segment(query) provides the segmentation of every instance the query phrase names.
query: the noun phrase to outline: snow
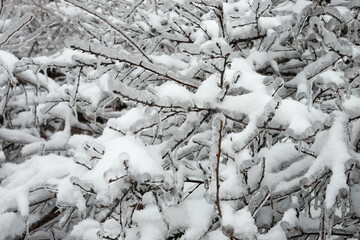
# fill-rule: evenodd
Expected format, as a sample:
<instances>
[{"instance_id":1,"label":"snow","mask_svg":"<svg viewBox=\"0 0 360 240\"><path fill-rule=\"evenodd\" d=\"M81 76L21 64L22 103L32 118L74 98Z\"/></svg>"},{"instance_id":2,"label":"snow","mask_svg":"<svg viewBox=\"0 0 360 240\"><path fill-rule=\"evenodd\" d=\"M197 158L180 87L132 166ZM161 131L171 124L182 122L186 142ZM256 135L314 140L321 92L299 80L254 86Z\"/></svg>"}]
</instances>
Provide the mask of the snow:
<instances>
[{"instance_id":1,"label":"snow","mask_svg":"<svg viewBox=\"0 0 360 240\"><path fill-rule=\"evenodd\" d=\"M28 215L29 191L42 187L48 182L50 183L53 179L64 177L75 171L76 167L73 163L72 160L67 158L51 154L47 156L35 156L30 160L27 161L22 164L16 165L7 162L0 170L0 179L3 179L0 188L0 196L7 196L4 198L0 198L0 213L5 213L8 209L17 207L22 215L26 216Z\"/></svg>"},{"instance_id":2,"label":"snow","mask_svg":"<svg viewBox=\"0 0 360 240\"><path fill-rule=\"evenodd\" d=\"M144 108L138 107L140 108L133 108L128 111L120 117L115 119L116 118L112 118L107 122L108 127L114 128L114 129L123 131L125 133L129 130L132 124L139 119L141 119L145 117L145 108Z\"/></svg>"},{"instance_id":3,"label":"snow","mask_svg":"<svg viewBox=\"0 0 360 240\"><path fill-rule=\"evenodd\" d=\"M29 144L29 143L42 141L41 139L28 133L25 132L27 131L13 129L1 128L0 129L0 139L11 142L16 142L25 144Z\"/></svg>"},{"instance_id":4,"label":"snow","mask_svg":"<svg viewBox=\"0 0 360 240\"><path fill-rule=\"evenodd\" d=\"M319 75L319 79L320 77L324 84L328 84L333 83L337 85L337 86L341 85L345 83L344 77L344 73L343 72L339 72L329 70L320 74Z\"/></svg>"},{"instance_id":5,"label":"snow","mask_svg":"<svg viewBox=\"0 0 360 240\"><path fill-rule=\"evenodd\" d=\"M313 164L305 176L306 177L310 177L317 172L321 170L325 167L331 169L332 173L329 184L326 191L326 197L325 201L326 207L330 208L335 202L336 197L340 189L343 188L347 189L345 170L345 166L344 165L351 157L348 151L347 144L345 138L345 133L344 124L347 120L345 113L335 112L333 116L334 116L334 121L333 125L330 129L327 134L326 140L318 156Z\"/></svg>"},{"instance_id":6,"label":"snow","mask_svg":"<svg viewBox=\"0 0 360 240\"><path fill-rule=\"evenodd\" d=\"M257 131L256 123L254 122L250 122L243 131L242 131L238 133L230 133L224 141L224 146L232 144L231 145L233 150L238 151L240 151L247 143L251 138L252 136L256 135L258 130Z\"/></svg>"},{"instance_id":7,"label":"snow","mask_svg":"<svg viewBox=\"0 0 360 240\"><path fill-rule=\"evenodd\" d=\"M212 216L214 213L213 206L206 202L205 199L189 199L177 207L169 207L165 212L165 217L170 223L170 229L177 229L185 227L186 229L183 239L197 239L201 236L208 230L207 228L211 222Z\"/></svg>"},{"instance_id":8,"label":"snow","mask_svg":"<svg viewBox=\"0 0 360 240\"><path fill-rule=\"evenodd\" d=\"M297 157L298 153L296 149L294 148L295 144L291 142L286 142L282 143L277 143L273 145L270 149L266 148L262 149L259 153L259 157L265 157L266 169L266 171L271 172L276 171L282 164L292 160L292 159Z\"/></svg>"},{"instance_id":9,"label":"snow","mask_svg":"<svg viewBox=\"0 0 360 240\"><path fill-rule=\"evenodd\" d=\"M359 171L356 167L359 159L360 101L357 63L359 52L358 39L343 38L344 29L352 32L357 16L351 14L351 6L344 1L333 1L325 7L306 0L282 1L260 0L222 1L124 1L121 6L114 1L84 5L74 0L45 4L45 9L54 10L53 14L22 29L18 35L32 34L42 30L36 26L51 26L48 31L40 32L41 45L30 46L34 39L13 38L8 42L2 41L14 27L9 25L20 19L24 9L10 1L3 1L5 12L0 12L0 28L4 23L0 56L0 145L0 239L11 239L24 234L26 225L31 226L42 218L53 208L59 216L43 227L31 231L29 238L83 239L116 238L130 240L143 240L179 238L183 240L204 239L286 239L301 231L315 233L320 231L320 215L334 213L334 220L345 215L345 224L337 224L336 228L354 233L359 230L349 217L359 217ZM55 68L64 75L52 79L45 75L47 68ZM44 11L36 6L31 6L30 12ZM33 16L28 12L20 22ZM325 226L330 233L333 226ZM59 31L57 26L67 26Z\"/></svg>"},{"instance_id":10,"label":"snow","mask_svg":"<svg viewBox=\"0 0 360 240\"><path fill-rule=\"evenodd\" d=\"M299 15L303 10L304 9L311 4L312 4L312 1L304 0L297 0L295 4L293 2L285 1L283 4L283 5L277 7L277 10L280 11L289 11L297 13Z\"/></svg>"},{"instance_id":11,"label":"snow","mask_svg":"<svg viewBox=\"0 0 360 240\"><path fill-rule=\"evenodd\" d=\"M96 58L93 56L89 54L83 53L73 50L69 48L65 48L62 52L57 53L52 56L47 57L47 56L36 57L32 59L33 62L44 66L49 65L49 66L53 65L58 66L71 66L77 63L75 61L74 59L79 59L83 60L87 62L92 62L92 63L96 62Z\"/></svg>"},{"instance_id":12,"label":"snow","mask_svg":"<svg viewBox=\"0 0 360 240\"><path fill-rule=\"evenodd\" d=\"M269 240L273 239L284 240L288 239L284 231L283 226L285 227L296 227L298 222L298 220L296 216L297 214L296 210L291 208L291 209L286 210L284 214L282 219L272 228L266 233L261 235L258 239L265 240ZM287 223L285 224L283 225L283 223Z\"/></svg>"},{"instance_id":13,"label":"snow","mask_svg":"<svg viewBox=\"0 0 360 240\"><path fill-rule=\"evenodd\" d=\"M346 97L342 103L342 105L344 108L346 110L350 113L348 114L355 117L359 115L360 115L360 97L352 95L347 99Z\"/></svg>"},{"instance_id":14,"label":"snow","mask_svg":"<svg viewBox=\"0 0 360 240\"><path fill-rule=\"evenodd\" d=\"M85 184L89 188L93 188L98 194L98 198L108 202L112 197L116 197L116 191L113 196L109 196L109 177L112 176L114 177L114 173L109 173L110 169L114 169L116 172L116 178L127 174L124 168L124 161L128 161L129 167L129 172L135 177L143 177L144 181L148 178L159 178L163 175L162 162L161 156L156 153L149 153L149 149L140 141L133 136L115 136L109 132L101 136L95 142L101 142L104 147L104 153L98 161L93 163L93 169L85 173L76 174L77 178L72 178L80 184ZM63 201L78 206L84 206L83 200L80 202L75 202L64 195L60 195L64 196ZM64 186L64 194L68 191L72 194L78 195L79 193L64 182L68 186ZM81 159L85 157L85 156L78 155L77 157Z\"/></svg>"},{"instance_id":15,"label":"snow","mask_svg":"<svg viewBox=\"0 0 360 240\"><path fill-rule=\"evenodd\" d=\"M234 199L238 198L242 196L246 193L244 188L242 187L241 180L237 175L236 172L236 166L235 162L229 162L225 169L221 171L220 176L224 179L220 187L219 192L220 190L220 195L226 198L230 199Z\"/></svg>"},{"instance_id":16,"label":"snow","mask_svg":"<svg viewBox=\"0 0 360 240\"><path fill-rule=\"evenodd\" d=\"M79 212L80 213L84 216L86 212L86 207L85 200L82 193L80 189L70 182L70 180L68 177L56 182L58 186L57 192L57 202L58 206L71 206L76 207Z\"/></svg>"},{"instance_id":17,"label":"snow","mask_svg":"<svg viewBox=\"0 0 360 240\"><path fill-rule=\"evenodd\" d=\"M199 105L199 107L204 107L208 105L214 105L216 102L216 97L220 91L220 89L218 86L218 76L215 74L213 74L200 85L195 94L194 99L195 103Z\"/></svg>"},{"instance_id":18,"label":"snow","mask_svg":"<svg viewBox=\"0 0 360 240\"><path fill-rule=\"evenodd\" d=\"M35 153L52 150L63 150L65 147L67 143L70 136L70 132L65 130L70 130L68 129L63 130L65 131L60 131L52 135L51 136L49 140L45 142L40 141L29 144L24 147L21 152L23 156L29 156Z\"/></svg>"},{"instance_id":19,"label":"snow","mask_svg":"<svg viewBox=\"0 0 360 240\"><path fill-rule=\"evenodd\" d=\"M166 66L171 69L174 69L183 70L187 68L188 68L188 64L174 56L162 55L158 55L160 56L151 56L152 60L157 63L162 64Z\"/></svg>"},{"instance_id":20,"label":"snow","mask_svg":"<svg viewBox=\"0 0 360 240\"><path fill-rule=\"evenodd\" d=\"M211 240L225 240L229 239L225 236L224 235L220 230L215 230L217 231L211 231L208 235L208 239Z\"/></svg>"},{"instance_id":21,"label":"snow","mask_svg":"<svg viewBox=\"0 0 360 240\"><path fill-rule=\"evenodd\" d=\"M8 213L1 213L0 216L0 240L3 240L11 238L15 239L15 236L21 236L23 232L25 229L25 225L23 220L22 217L15 213L11 212L6 212Z\"/></svg>"},{"instance_id":22,"label":"snow","mask_svg":"<svg viewBox=\"0 0 360 240\"><path fill-rule=\"evenodd\" d=\"M157 206L153 205L149 205L151 206L148 206L144 209L139 211L135 211L133 219L138 225L140 229L140 237L139 239L145 240L160 239L164 238L164 234L163 233L166 227L165 226L163 220L162 222L162 217L158 210Z\"/></svg>"},{"instance_id":23,"label":"snow","mask_svg":"<svg viewBox=\"0 0 360 240\"><path fill-rule=\"evenodd\" d=\"M82 221L75 226L74 227L71 232L71 237L75 238L76 239L98 240L97 232L99 231L100 224L99 223L99 222L93 219L86 219Z\"/></svg>"},{"instance_id":24,"label":"snow","mask_svg":"<svg viewBox=\"0 0 360 240\"><path fill-rule=\"evenodd\" d=\"M292 19L292 17L290 16L277 16L275 17L260 17L259 20L259 26L264 29L271 29L277 27L281 25L285 22L291 21Z\"/></svg>"},{"instance_id":25,"label":"snow","mask_svg":"<svg viewBox=\"0 0 360 240\"><path fill-rule=\"evenodd\" d=\"M7 69L11 74L14 70L15 68L15 64L20 60L17 57L10 53L6 51L2 50L0 50L0 64Z\"/></svg>"},{"instance_id":26,"label":"snow","mask_svg":"<svg viewBox=\"0 0 360 240\"><path fill-rule=\"evenodd\" d=\"M247 59L241 58L234 58L231 64L231 68L226 70L226 77L225 81L231 83L233 88L240 87L246 89L250 91L265 91L265 85L262 83L265 77L261 75L254 71L253 60L249 56Z\"/></svg>"},{"instance_id":27,"label":"snow","mask_svg":"<svg viewBox=\"0 0 360 240\"><path fill-rule=\"evenodd\" d=\"M134 170L139 173L149 173L153 175L162 174L163 171L161 165L162 161L160 155L158 159L148 156L150 155L146 147L143 143L132 136L128 136L113 138L108 139L105 135L97 139L104 144L105 148L105 153L100 163L97 168L103 167L101 163L104 163L104 167L105 166L112 162L116 161L118 157L121 153L126 152L129 156L129 160L130 168Z\"/></svg>"},{"instance_id":28,"label":"snow","mask_svg":"<svg viewBox=\"0 0 360 240\"><path fill-rule=\"evenodd\" d=\"M243 1L236 1L238 2L233 2L231 3L227 2L223 3L224 14L225 13L227 15L234 13L238 14L238 12L248 8L249 6L247 2Z\"/></svg>"},{"instance_id":29,"label":"snow","mask_svg":"<svg viewBox=\"0 0 360 240\"><path fill-rule=\"evenodd\" d=\"M164 25L167 26L164 23L168 21L166 14L162 13L163 12L158 12L158 14L152 13L154 12L144 11L140 10L140 11L143 15L147 17L147 19L150 24L150 26L157 30L159 32L161 32L164 27Z\"/></svg>"},{"instance_id":30,"label":"snow","mask_svg":"<svg viewBox=\"0 0 360 240\"><path fill-rule=\"evenodd\" d=\"M228 204L223 204L222 207L222 213L223 215L222 220L222 224L224 227L231 226L234 230L234 234L236 237L241 239L250 237L256 235L258 229L257 228L252 217L250 212L245 208L235 212L233 210Z\"/></svg>"},{"instance_id":31,"label":"snow","mask_svg":"<svg viewBox=\"0 0 360 240\"><path fill-rule=\"evenodd\" d=\"M51 154L47 156L35 156L31 159L19 165L15 165L8 163L2 168L0 172L0 176L4 176L5 171L6 167L9 167L11 171L16 171L12 175L3 179L2 184L2 190L8 189L9 190L23 185L28 186L33 188L38 186L42 184L47 180L51 178L61 177L68 174L72 168L69 169L69 167L72 163L71 159ZM26 181L23 180L26 179Z\"/></svg>"},{"instance_id":32,"label":"snow","mask_svg":"<svg viewBox=\"0 0 360 240\"><path fill-rule=\"evenodd\" d=\"M282 220L283 221L287 222L289 225L293 227L297 225L298 223L297 213L295 209L291 208L291 209L286 210L286 212L285 212L283 217Z\"/></svg>"},{"instance_id":33,"label":"snow","mask_svg":"<svg viewBox=\"0 0 360 240\"><path fill-rule=\"evenodd\" d=\"M19 188L17 192L15 198L17 206L18 209L22 217L27 218L29 215L29 208L28 189L24 188L23 189Z\"/></svg>"},{"instance_id":34,"label":"snow","mask_svg":"<svg viewBox=\"0 0 360 240\"><path fill-rule=\"evenodd\" d=\"M202 22L205 26L206 31L210 36L211 38L215 38L219 37L220 28L219 27L216 21L214 20L206 20Z\"/></svg>"},{"instance_id":35,"label":"snow","mask_svg":"<svg viewBox=\"0 0 360 240\"><path fill-rule=\"evenodd\" d=\"M107 235L111 238L115 238L120 234L121 230L121 228L119 222L114 219L110 219L106 221L105 221L104 225L104 229Z\"/></svg>"},{"instance_id":36,"label":"snow","mask_svg":"<svg viewBox=\"0 0 360 240\"><path fill-rule=\"evenodd\" d=\"M255 120L261 116L266 105L271 100L270 96L264 93L255 92L253 93L245 94L237 96L227 96L221 104L219 104L221 108L231 111L242 113L243 113L249 116L250 120Z\"/></svg>"},{"instance_id":37,"label":"snow","mask_svg":"<svg viewBox=\"0 0 360 240\"><path fill-rule=\"evenodd\" d=\"M91 83L81 82L78 90L80 97L90 100L91 104L91 108L90 109L91 111L95 111L99 105L100 102L103 98L103 92L100 88L100 87L93 83Z\"/></svg>"},{"instance_id":38,"label":"snow","mask_svg":"<svg viewBox=\"0 0 360 240\"><path fill-rule=\"evenodd\" d=\"M190 92L184 87L176 83L170 82L166 82L159 86L160 87L155 87L154 90L156 94L160 99L169 101L175 104L180 101L181 102L192 102L194 97L192 93Z\"/></svg>"},{"instance_id":39,"label":"snow","mask_svg":"<svg viewBox=\"0 0 360 240\"><path fill-rule=\"evenodd\" d=\"M288 125L290 129L292 129L295 133L299 135L305 132L305 130L311 126L316 122L324 122L326 118L326 114L318 110L313 107L308 112L308 108L306 105L294 100L290 99L284 99L281 104L278 110L276 112L273 121L278 123L280 125Z\"/></svg>"},{"instance_id":40,"label":"snow","mask_svg":"<svg viewBox=\"0 0 360 240\"><path fill-rule=\"evenodd\" d=\"M59 10L64 14L70 17L76 17L84 13L83 12L81 9L71 6L67 5L61 5L57 7L59 8Z\"/></svg>"},{"instance_id":41,"label":"snow","mask_svg":"<svg viewBox=\"0 0 360 240\"><path fill-rule=\"evenodd\" d=\"M164 227L158 223L152 222L149 223L145 225L140 225L141 230L140 231L140 238L137 239L141 240L152 240L161 239L164 237L163 230Z\"/></svg>"}]
</instances>

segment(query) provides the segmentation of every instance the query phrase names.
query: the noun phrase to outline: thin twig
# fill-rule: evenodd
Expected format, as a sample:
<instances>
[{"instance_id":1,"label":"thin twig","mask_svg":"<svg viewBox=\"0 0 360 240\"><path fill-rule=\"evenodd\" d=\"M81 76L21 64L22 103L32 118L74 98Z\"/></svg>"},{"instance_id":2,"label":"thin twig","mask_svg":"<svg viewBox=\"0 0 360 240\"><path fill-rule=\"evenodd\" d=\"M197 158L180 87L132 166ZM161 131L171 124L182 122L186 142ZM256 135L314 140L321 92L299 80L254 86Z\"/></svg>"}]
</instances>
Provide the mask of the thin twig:
<instances>
[{"instance_id":1,"label":"thin twig","mask_svg":"<svg viewBox=\"0 0 360 240\"><path fill-rule=\"evenodd\" d=\"M216 174L216 203L218 211L219 216L222 217L222 214L220 204L219 190L220 186L219 173L220 162L221 150L222 134L221 134L223 126L223 120L220 121L219 135L218 148L218 152L216 155L217 159Z\"/></svg>"},{"instance_id":2,"label":"thin twig","mask_svg":"<svg viewBox=\"0 0 360 240\"><path fill-rule=\"evenodd\" d=\"M111 23L106 17L95 11L93 11L87 7L80 3L76 1L72 0L64 0L67 2L74 5L83 10L95 16L103 21L108 25L115 30L127 41L138 51L150 62L152 62L152 60L146 55L144 51L139 48L129 37L125 35L121 29L117 26Z\"/></svg>"}]
</instances>

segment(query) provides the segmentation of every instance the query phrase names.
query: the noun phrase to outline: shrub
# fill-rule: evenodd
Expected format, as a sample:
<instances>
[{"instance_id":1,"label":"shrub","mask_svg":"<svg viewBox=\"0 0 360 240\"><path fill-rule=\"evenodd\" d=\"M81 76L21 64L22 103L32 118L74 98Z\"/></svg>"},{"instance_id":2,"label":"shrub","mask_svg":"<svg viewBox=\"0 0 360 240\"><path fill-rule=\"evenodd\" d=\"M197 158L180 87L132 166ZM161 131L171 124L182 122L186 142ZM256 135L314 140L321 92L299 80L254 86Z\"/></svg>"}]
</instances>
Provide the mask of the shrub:
<instances>
[{"instance_id":1,"label":"shrub","mask_svg":"<svg viewBox=\"0 0 360 240\"><path fill-rule=\"evenodd\" d=\"M256 0L248 1L182 0L154 1L140 0L101 1L60 0L56 1L17 1L19 8L15 11L14 2L2 1L1 9L0 70L2 125L0 129L2 165L0 172L0 238L64 239L324 239L333 236L343 239L358 236L360 180L359 163L360 136L359 59L358 19L360 4L356 1L284 1Z\"/></svg>"}]
</instances>

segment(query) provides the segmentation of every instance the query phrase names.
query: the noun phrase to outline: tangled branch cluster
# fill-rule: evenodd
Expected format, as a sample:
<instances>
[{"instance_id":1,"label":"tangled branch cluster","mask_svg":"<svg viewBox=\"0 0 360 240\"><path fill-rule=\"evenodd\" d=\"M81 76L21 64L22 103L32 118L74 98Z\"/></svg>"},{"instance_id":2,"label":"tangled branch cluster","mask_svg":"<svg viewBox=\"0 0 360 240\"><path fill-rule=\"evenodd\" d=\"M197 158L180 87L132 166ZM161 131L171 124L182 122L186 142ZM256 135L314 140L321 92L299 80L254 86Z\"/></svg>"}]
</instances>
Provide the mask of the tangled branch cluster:
<instances>
[{"instance_id":1,"label":"tangled branch cluster","mask_svg":"<svg viewBox=\"0 0 360 240\"><path fill-rule=\"evenodd\" d=\"M47 0L0 0L0 145L0 239L265 239L344 239L359 238L360 208L360 89L359 66L360 59L359 18L360 3L356 0L311 1L241 0L237 1L197 0L119 0L115 1Z\"/></svg>"}]
</instances>

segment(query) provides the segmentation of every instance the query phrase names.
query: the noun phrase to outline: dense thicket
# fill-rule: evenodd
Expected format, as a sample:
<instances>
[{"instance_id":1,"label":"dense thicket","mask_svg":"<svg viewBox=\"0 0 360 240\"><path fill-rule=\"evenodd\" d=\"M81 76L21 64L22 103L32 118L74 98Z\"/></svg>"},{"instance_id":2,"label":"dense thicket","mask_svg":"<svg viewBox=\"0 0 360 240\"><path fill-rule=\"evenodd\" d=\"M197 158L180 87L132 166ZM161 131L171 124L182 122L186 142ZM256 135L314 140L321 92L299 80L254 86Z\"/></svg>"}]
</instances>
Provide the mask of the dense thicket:
<instances>
[{"instance_id":1,"label":"dense thicket","mask_svg":"<svg viewBox=\"0 0 360 240\"><path fill-rule=\"evenodd\" d=\"M356 0L309 1L305 0L230 0L226 1L206 0L92 0L0 0L0 163L0 239L217 239L358 239L360 228L360 90L359 65L360 59L359 18L360 2Z\"/></svg>"}]
</instances>

